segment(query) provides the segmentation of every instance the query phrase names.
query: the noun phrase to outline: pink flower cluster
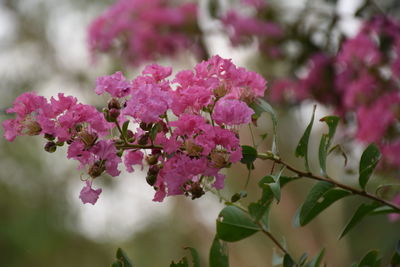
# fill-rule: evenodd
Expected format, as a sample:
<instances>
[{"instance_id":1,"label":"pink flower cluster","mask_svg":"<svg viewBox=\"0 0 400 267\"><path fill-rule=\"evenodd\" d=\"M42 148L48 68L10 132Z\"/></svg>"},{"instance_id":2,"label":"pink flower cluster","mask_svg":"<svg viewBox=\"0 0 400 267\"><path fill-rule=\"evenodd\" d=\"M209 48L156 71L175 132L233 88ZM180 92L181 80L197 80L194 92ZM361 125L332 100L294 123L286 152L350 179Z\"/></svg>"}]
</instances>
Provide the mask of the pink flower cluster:
<instances>
[{"instance_id":1,"label":"pink flower cluster","mask_svg":"<svg viewBox=\"0 0 400 267\"><path fill-rule=\"evenodd\" d=\"M272 58L280 57L281 53L278 44L283 37L283 31L281 27L274 22L266 21L263 14L267 13L270 7L262 0L242 0L243 4L254 8L257 14L253 16L244 15L234 9L230 9L221 19L228 32L231 42L235 46L248 43L252 41L256 38L258 42L260 52Z\"/></svg>"},{"instance_id":2,"label":"pink flower cluster","mask_svg":"<svg viewBox=\"0 0 400 267\"><path fill-rule=\"evenodd\" d=\"M288 96L297 101L308 99L314 99L320 102L334 107L339 114L355 113L358 126L356 136L358 140L367 143L375 142L379 144L384 155L386 163L396 167L400 165L400 132L398 127L400 116L400 87L398 77L400 73L400 24L387 17L376 17L366 22L355 37L344 41L337 56L332 56L320 53L315 55L311 58L308 74L299 80L285 80L277 81L272 87L272 97L278 101Z\"/></svg>"},{"instance_id":3,"label":"pink flower cluster","mask_svg":"<svg viewBox=\"0 0 400 267\"><path fill-rule=\"evenodd\" d=\"M73 97L59 94L57 99L51 98L50 101L33 93L25 93L17 98L9 113L16 113L17 117L3 122L6 140L12 141L17 135L43 135L48 141L45 146L45 151L54 152L58 146L68 144L67 158L80 161L80 168L85 168L89 177L80 195L82 202L94 204L101 193L101 189L92 189L92 182L104 172L112 176L120 175L119 165L123 162L128 173L134 171L133 165L148 166L146 181L156 190L154 201L161 201L167 196L184 194L193 198L197 198L204 194L204 186L223 188L225 176L221 174L221 170L240 160L242 156L237 127L251 122L253 111L248 105L264 95L266 81L258 74L236 66L229 60L215 56L207 61L200 62L193 70L185 70L178 73L174 79L168 79L173 69L153 64L146 67L141 75L132 80L127 80L120 72L97 79L95 93L100 94L107 93L112 97L102 114L91 106L81 104ZM130 121L140 126L134 131L128 128ZM118 136L109 135L118 130Z\"/></svg>"},{"instance_id":4,"label":"pink flower cluster","mask_svg":"<svg viewBox=\"0 0 400 267\"><path fill-rule=\"evenodd\" d=\"M197 23L197 5L193 3L183 3L179 5L172 5L172 1L162 0L119 0L91 23L88 33L89 45L93 55L97 52L116 52L128 63L135 65L155 59L160 56L173 55L185 49L190 49L196 53L200 53L199 47L194 43L200 33Z\"/></svg>"}]
</instances>

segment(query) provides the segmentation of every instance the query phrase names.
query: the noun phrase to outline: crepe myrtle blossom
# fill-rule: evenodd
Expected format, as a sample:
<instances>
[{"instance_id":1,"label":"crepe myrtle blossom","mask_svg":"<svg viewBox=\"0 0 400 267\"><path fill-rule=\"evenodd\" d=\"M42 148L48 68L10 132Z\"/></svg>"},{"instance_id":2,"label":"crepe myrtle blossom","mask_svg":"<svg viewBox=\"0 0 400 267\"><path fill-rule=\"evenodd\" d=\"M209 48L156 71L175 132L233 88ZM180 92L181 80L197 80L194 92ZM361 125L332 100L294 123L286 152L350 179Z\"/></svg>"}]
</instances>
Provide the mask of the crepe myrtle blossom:
<instances>
[{"instance_id":1,"label":"crepe myrtle blossom","mask_svg":"<svg viewBox=\"0 0 400 267\"><path fill-rule=\"evenodd\" d=\"M201 197L207 188L213 187L217 189L223 188L225 177L220 171L243 158L237 130L240 125L251 123L254 112L248 105L264 95L266 81L258 74L236 66L229 60L215 55L207 61L200 62L193 70L181 70L175 77L171 78L172 68L152 64L147 66L139 76L132 80L127 80L121 72L97 78L94 91L98 94L107 94L111 98L102 112L92 106L79 103L75 97L59 94L49 100L32 92L22 94L15 101L13 107L6 112L15 114L15 118L3 122L5 138L10 141L21 135L40 135L46 139L44 149L49 152L55 152L59 146L68 145L67 158L79 161L79 168L86 173L85 184L79 196L83 203L95 204L103 189L93 189L93 183L105 173L114 177L118 176L124 167L129 172L133 172L136 167L147 170L146 182L155 189L154 201L162 201L166 196L183 195L189 196L193 199ZM130 122L138 125L135 130L131 130ZM170 119L171 113L175 115L174 119Z\"/></svg>"},{"instance_id":2,"label":"crepe myrtle blossom","mask_svg":"<svg viewBox=\"0 0 400 267\"><path fill-rule=\"evenodd\" d=\"M156 59L162 56L168 56L175 55L179 52L186 50L190 50L201 57L203 52L196 41L201 33L197 23L197 16L198 8L197 4L183 1L151 0L118 0L102 14L93 20L88 30L88 45L94 59L98 53L107 53L116 52L129 64L136 66L142 63Z\"/></svg>"},{"instance_id":3,"label":"crepe myrtle blossom","mask_svg":"<svg viewBox=\"0 0 400 267\"><path fill-rule=\"evenodd\" d=\"M325 53L318 52L310 58L306 75L298 79L283 79L275 81L271 87L271 99L280 102L290 97L291 102L300 102L311 98L335 109L338 114L351 118L355 118L356 129L355 136L358 140L364 143L375 142L383 152L383 159L388 167L398 168L399 151L398 147L400 132L398 127L400 120L400 89L397 76L400 72L400 23L387 16L377 16L363 23L359 31L355 36L344 41L336 55L329 55Z\"/></svg>"}]
</instances>

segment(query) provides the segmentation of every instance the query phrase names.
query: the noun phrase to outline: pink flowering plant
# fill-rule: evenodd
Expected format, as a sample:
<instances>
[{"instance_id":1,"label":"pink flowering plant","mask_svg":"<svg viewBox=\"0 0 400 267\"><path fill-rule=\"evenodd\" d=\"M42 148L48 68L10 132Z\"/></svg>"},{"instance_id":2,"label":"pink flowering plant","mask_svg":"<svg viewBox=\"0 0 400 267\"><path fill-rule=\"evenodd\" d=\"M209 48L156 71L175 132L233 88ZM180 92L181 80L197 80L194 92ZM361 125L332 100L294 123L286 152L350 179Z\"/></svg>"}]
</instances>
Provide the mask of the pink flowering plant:
<instances>
[{"instance_id":1,"label":"pink flowering plant","mask_svg":"<svg viewBox=\"0 0 400 267\"><path fill-rule=\"evenodd\" d=\"M368 216L386 214L392 223L400 218L400 198L397 190L391 197L381 196L380 190L391 186L379 183L374 194L368 185L375 169L395 171L399 169L400 134L399 129L400 100L398 78L400 71L400 24L387 17L375 17L364 22L357 35L340 43L336 54L315 45L307 38L304 53L292 59L291 76L273 79L269 98L276 103L299 103L310 98L333 108L336 114L318 119L326 128L319 141L318 154L319 174L312 171L309 160L309 142L314 123L316 106L294 152L295 156L304 159L304 167L298 169L280 155L277 134L278 116L266 99L267 82L261 74L237 66L230 60L216 55L209 58L197 23L199 8L197 4L180 1L152 0L119 0L92 22L89 28L89 47L94 57L101 52L112 53L132 66L189 50L203 60L192 69L180 71L173 76L173 68L154 64L146 65L140 75L131 80L126 78L121 71L97 78L94 91L98 95L106 95L110 100L101 111L93 106L79 103L77 98L63 94L47 99L32 92L25 93L16 98L12 107L6 110L15 117L3 121L4 137L11 142L18 136L27 135L44 137L44 150L53 154L60 146L67 146L67 158L78 161L78 168L84 172L81 190L79 196L83 204L95 205L101 198L102 189L95 183L105 175L118 177L123 169L130 173L139 169L147 171L145 180L154 190L153 201L161 202L167 197L181 195L197 200L207 193L216 194L225 205L216 221L216 234L210 249L209 267L229 267L228 243L242 240L260 231L271 240L278 251L273 264L288 266L322 266L325 249L310 259L306 253L299 257L270 230L269 217L272 205L280 202L282 195L281 189L288 183L310 180L315 182L294 216L294 226L305 226L326 209L341 199L356 196L364 200L351 217L340 235L340 239ZM260 55L275 61L285 58L284 44L291 40L305 40L299 28L288 26L275 18L273 7L261 0L245 0L240 2L254 12L250 16L232 8L224 12L208 12L221 23L233 46L243 46L256 40ZM331 177L327 169L327 162L332 151L343 150L340 144L334 143L335 134L340 122L350 125L349 113L355 117L356 132L352 135L365 144L358 166L358 186L351 186ZM248 195L244 190L227 197L222 196L227 170L233 164L242 163L249 172L255 170L255 160L272 162L271 172L257 179L257 187L262 197L249 203L243 201ZM239 135L239 129L256 127L263 112L271 116L272 132L261 136L261 141L270 138L271 146L244 145ZM356 266L379 266L383 264L400 266L400 252L397 247L389 259L382 259L376 250L368 252ZM114 266L133 266L125 252L118 248ZM199 255L194 248L188 247L194 267L200 266ZM179 261L171 263L171 267L190 266L186 256ZM297 74L299 69L306 70L301 78ZM332 19L332 27L337 23Z\"/></svg>"}]
</instances>

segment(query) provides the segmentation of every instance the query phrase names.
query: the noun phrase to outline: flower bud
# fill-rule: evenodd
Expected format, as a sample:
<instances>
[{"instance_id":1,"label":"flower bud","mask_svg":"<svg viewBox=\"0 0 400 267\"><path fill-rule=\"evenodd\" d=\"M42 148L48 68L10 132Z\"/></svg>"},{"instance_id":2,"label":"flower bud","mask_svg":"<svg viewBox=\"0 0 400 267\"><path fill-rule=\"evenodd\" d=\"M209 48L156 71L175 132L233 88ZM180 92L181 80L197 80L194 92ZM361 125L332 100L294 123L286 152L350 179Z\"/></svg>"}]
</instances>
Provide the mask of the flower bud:
<instances>
[{"instance_id":1,"label":"flower bud","mask_svg":"<svg viewBox=\"0 0 400 267\"><path fill-rule=\"evenodd\" d=\"M50 153L52 153L56 151L57 147L56 143L52 141L48 142L47 142L44 148L44 150Z\"/></svg>"},{"instance_id":2,"label":"flower bud","mask_svg":"<svg viewBox=\"0 0 400 267\"><path fill-rule=\"evenodd\" d=\"M149 165L154 165L158 163L158 156L156 155L151 155L146 157L146 161L148 164Z\"/></svg>"},{"instance_id":3,"label":"flower bud","mask_svg":"<svg viewBox=\"0 0 400 267\"><path fill-rule=\"evenodd\" d=\"M141 122L140 124L140 128L145 131L150 131L153 125L152 123L148 123L148 124L144 122Z\"/></svg>"},{"instance_id":4,"label":"flower bud","mask_svg":"<svg viewBox=\"0 0 400 267\"><path fill-rule=\"evenodd\" d=\"M158 164L160 165L154 165L150 166L149 171L148 169L148 174L155 175L157 175L162 167L162 165Z\"/></svg>"},{"instance_id":5,"label":"flower bud","mask_svg":"<svg viewBox=\"0 0 400 267\"><path fill-rule=\"evenodd\" d=\"M45 138L50 141L56 140L55 139L55 137L53 135L46 133L44 134L44 138Z\"/></svg>"},{"instance_id":6,"label":"flower bud","mask_svg":"<svg viewBox=\"0 0 400 267\"><path fill-rule=\"evenodd\" d=\"M189 191L191 194L192 201L193 200L197 198L200 198L201 196L205 194L205 193L199 182L195 182L193 183L192 183Z\"/></svg>"},{"instance_id":7,"label":"flower bud","mask_svg":"<svg viewBox=\"0 0 400 267\"><path fill-rule=\"evenodd\" d=\"M146 182L151 186L152 186L156 183L157 179L157 175L152 174L148 174L146 177Z\"/></svg>"},{"instance_id":8,"label":"flower bud","mask_svg":"<svg viewBox=\"0 0 400 267\"><path fill-rule=\"evenodd\" d=\"M77 133L82 131L83 129L83 125L81 124L76 124L75 126L75 130Z\"/></svg>"},{"instance_id":9,"label":"flower bud","mask_svg":"<svg viewBox=\"0 0 400 267\"><path fill-rule=\"evenodd\" d=\"M95 178L99 176L104 172L105 168L103 161L96 161L89 169L88 174L93 178Z\"/></svg>"},{"instance_id":10,"label":"flower bud","mask_svg":"<svg viewBox=\"0 0 400 267\"><path fill-rule=\"evenodd\" d=\"M113 98L109 100L108 105L108 109L117 109L117 110L121 109L121 106L117 98Z\"/></svg>"},{"instance_id":11,"label":"flower bud","mask_svg":"<svg viewBox=\"0 0 400 267\"><path fill-rule=\"evenodd\" d=\"M219 86L215 88L213 92L214 94L214 96L218 97L216 98L221 98L226 95L228 91L224 85L219 85Z\"/></svg>"},{"instance_id":12,"label":"flower bud","mask_svg":"<svg viewBox=\"0 0 400 267\"><path fill-rule=\"evenodd\" d=\"M139 138L138 143L140 145L146 145L148 143L149 135L148 133L147 133L143 135Z\"/></svg>"},{"instance_id":13,"label":"flower bud","mask_svg":"<svg viewBox=\"0 0 400 267\"><path fill-rule=\"evenodd\" d=\"M109 112L109 116L110 120L115 122L119 116L120 115L120 111L118 109L112 108L114 109L110 109Z\"/></svg>"}]
</instances>

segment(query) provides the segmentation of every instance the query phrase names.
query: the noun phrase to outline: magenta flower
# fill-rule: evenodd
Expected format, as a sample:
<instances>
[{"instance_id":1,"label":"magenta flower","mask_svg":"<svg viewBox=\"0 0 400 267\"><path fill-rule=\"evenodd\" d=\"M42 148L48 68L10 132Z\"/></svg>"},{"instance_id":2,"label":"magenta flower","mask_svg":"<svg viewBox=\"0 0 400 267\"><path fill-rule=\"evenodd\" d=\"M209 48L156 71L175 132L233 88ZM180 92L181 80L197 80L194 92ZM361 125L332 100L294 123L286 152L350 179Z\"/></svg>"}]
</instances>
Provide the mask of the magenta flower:
<instances>
[{"instance_id":1,"label":"magenta flower","mask_svg":"<svg viewBox=\"0 0 400 267\"><path fill-rule=\"evenodd\" d=\"M251 122L251 116L255 113L252 109L247 106L247 104L241 101L233 99L227 99L223 98L217 102L215 106L213 111L212 118L220 125L228 125L230 126L235 125L246 124Z\"/></svg>"},{"instance_id":2,"label":"magenta flower","mask_svg":"<svg viewBox=\"0 0 400 267\"><path fill-rule=\"evenodd\" d=\"M92 182L90 181L86 181L86 184L82 189L80 193L79 197L84 204L89 203L93 205L96 203L102 191L100 188L95 190L91 187Z\"/></svg>"}]
</instances>

